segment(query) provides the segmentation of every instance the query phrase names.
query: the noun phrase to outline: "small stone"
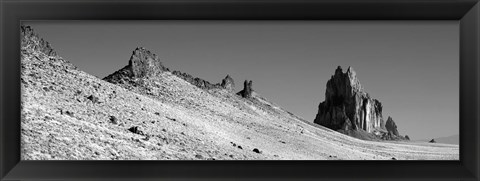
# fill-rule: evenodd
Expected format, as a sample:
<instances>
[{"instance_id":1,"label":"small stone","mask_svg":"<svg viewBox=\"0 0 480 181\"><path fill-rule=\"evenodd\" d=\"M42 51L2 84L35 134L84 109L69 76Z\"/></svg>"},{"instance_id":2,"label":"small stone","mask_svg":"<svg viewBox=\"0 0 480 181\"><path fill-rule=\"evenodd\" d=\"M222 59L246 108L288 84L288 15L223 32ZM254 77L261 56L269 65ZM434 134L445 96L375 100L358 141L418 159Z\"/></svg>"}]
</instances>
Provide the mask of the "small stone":
<instances>
[{"instance_id":1,"label":"small stone","mask_svg":"<svg viewBox=\"0 0 480 181\"><path fill-rule=\"evenodd\" d=\"M143 132L139 130L138 126L132 126L134 127L130 127L128 130L133 133L143 135Z\"/></svg>"},{"instance_id":2,"label":"small stone","mask_svg":"<svg viewBox=\"0 0 480 181\"><path fill-rule=\"evenodd\" d=\"M242 149L244 149L240 146L237 146L237 148Z\"/></svg>"},{"instance_id":3,"label":"small stone","mask_svg":"<svg viewBox=\"0 0 480 181\"><path fill-rule=\"evenodd\" d=\"M69 116L74 117L74 113L69 111L66 111L65 114Z\"/></svg>"},{"instance_id":4,"label":"small stone","mask_svg":"<svg viewBox=\"0 0 480 181\"><path fill-rule=\"evenodd\" d=\"M198 154L194 156L196 157L195 158L199 159L203 159L203 156Z\"/></svg>"},{"instance_id":5,"label":"small stone","mask_svg":"<svg viewBox=\"0 0 480 181\"><path fill-rule=\"evenodd\" d=\"M92 95L88 96L87 99L88 99L94 103L98 103L99 102L99 98Z\"/></svg>"},{"instance_id":6,"label":"small stone","mask_svg":"<svg viewBox=\"0 0 480 181\"><path fill-rule=\"evenodd\" d=\"M262 153L259 149L255 148L254 147L253 152L261 154Z\"/></svg>"},{"instance_id":7,"label":"small stone","mask_svg":"<svg viewBox=\"0 0 480 181\"><path fill-rule=\"evenodd\" d=\"M110 116L110 122L113 124L118 124L118 119L114 116Z\"/></svg>"}]
</instances>

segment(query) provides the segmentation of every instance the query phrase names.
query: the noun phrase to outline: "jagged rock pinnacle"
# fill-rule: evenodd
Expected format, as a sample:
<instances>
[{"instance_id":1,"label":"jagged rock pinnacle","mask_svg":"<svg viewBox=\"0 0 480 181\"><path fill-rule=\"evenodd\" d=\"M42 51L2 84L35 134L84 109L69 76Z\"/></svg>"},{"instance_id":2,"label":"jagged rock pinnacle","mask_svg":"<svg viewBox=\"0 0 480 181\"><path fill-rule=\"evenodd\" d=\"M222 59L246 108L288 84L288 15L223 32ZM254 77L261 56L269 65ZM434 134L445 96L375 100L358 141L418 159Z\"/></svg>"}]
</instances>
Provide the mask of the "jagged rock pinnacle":
<instances>
[{"instance_id":1,"label":"jagged rock pinnacle","mask_svg":"<svg viewBox=\"0 0 480 181\"><path fill-rule=\"evenodd\" d=\"M151 76L161 72L166 71L166 69L162 64L157 55L154 54L150 52L150 51L143 47L137 47L133 52L129 61L129 65L131 70L132 76L138 78L147 76Z\"/></svg>"},{"instance_id":2,"label":"jagged rock pinnacle","mask_svg":"<svg viewBox=\"0 0 480 181\"><path fill-rule=\"evenodd\" d=\"M356 130L361 129L367 132L371 132L377 129L382 129L383 125L382 110L382 105L378 100L370 98L368 94L364 92L362 87L356 76L356 74L352 67L349 67L345 73L340 66L338 66L335 73L327 83L327 88L325 94L325 101L320 104L318 113L314 121L316 123L335 130L341 129L345 129L344 125L346 121L350 121L345 125L351 125L351 129Z\"/></svg>"},{"instance_id":3,"label":"jagged rock pinnacle","mask_svg":"<svg viewBox=\"0 0 480 181\"><path fill-rule=\"evenodd\" d=\"M235 87L234 81L233 78L232 78L228 75L223 79L221 84L222 88L233 91Z\"/></svg>"},{"instance_id":4,"label":"jagged rock pinnacle","mask_svg":"<svg viewBox=\"0 0 480 181\"><path fill-rule=\"evenodd\" d=\"M250 81L245 80L244 83L244 89L236 94L239 95L243 97L244 98L250 98L252 95L252 91L253 91L252 87L252 83L251 79Z\"/></svg>"},{"instance_id":5,"label":"jagged rock pinnacle","mask_svg":"<svg viewBox=\"0 0 480 181\"><path fill-rule=\"evenodd\" d=\"M140 78L154 76L165 71L168 71L168 68L164 67L158 57L158 56L152 53L144 47L137 47L132 53L131 57L130 57L128 65L102 79L112 83L120 83L124 82L124 79L135 78Z\"/></svg>"},{"instance_id":6,"label":"jagged rock pinnacle","mask_svg":"<svg viewBox=\"0 0 480 181\"><path fill-rule=\"evenodd\" d=\"M389 116L386 122L385 126L388 132L392 132L390 133L396 136L400 136L398 130L397 131L397 126L396 124L390 116Z\"/></svg>"}]
</instances>

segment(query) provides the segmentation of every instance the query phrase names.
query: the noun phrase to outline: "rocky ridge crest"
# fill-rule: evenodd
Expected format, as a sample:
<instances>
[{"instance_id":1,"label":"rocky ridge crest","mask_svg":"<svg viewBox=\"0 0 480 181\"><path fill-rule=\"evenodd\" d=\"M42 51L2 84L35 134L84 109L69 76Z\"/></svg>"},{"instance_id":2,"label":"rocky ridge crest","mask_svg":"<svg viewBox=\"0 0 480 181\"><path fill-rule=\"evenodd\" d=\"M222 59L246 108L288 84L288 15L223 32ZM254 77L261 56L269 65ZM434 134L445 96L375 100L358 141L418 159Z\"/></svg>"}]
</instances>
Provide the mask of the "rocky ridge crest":
<instances>
[{"instance_id":1,"label":"rocky ridge crest","mask_svg":"<svg viewBox=\"0 0 480 181\"><path fill-rule=\"evenodd\" d=\"M50 56L57 56L57 54L50 45L50 43L39 37L30 26L23 26L23 25L20 27L21 31L21 46L23 51L30 50L34 52L43 52L45 55Z\"/></svg>"},{"instance_id":2,"label":"rocky ridge crest","mask_svg":"<svg viewBox=\"0 0 480 181\"><path fill-rule=\"evenodd\" d=\"M222 83L218 83L214 84L201 78L193 76L187 73L183 73L177 70L172 71L168 68L163 65L158 56L150 51L143 47L137 47L133 52L130 58L128 65L121 69L107 76L103 80L113 83L118 84L130 83L134 83L134 79L154 77L163 72L170 72L180 78L199 88L206 90L215 89L219 89L221 88L233 91L234 89L234 82L232 78L228 75L222 80Z\"/></svg>"}]
</instances>

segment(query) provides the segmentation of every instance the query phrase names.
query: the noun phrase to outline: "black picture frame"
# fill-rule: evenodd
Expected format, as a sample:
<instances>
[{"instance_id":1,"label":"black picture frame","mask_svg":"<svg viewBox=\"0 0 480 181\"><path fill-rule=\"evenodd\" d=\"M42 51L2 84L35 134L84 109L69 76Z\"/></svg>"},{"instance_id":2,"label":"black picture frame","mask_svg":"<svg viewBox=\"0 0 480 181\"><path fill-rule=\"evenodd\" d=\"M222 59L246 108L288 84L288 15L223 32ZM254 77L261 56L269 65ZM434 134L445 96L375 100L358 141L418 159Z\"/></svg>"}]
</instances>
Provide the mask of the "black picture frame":
<instances>
[{"instance_id":1,"label":"black picture frame","mask_svg":"<svg viewBox=\"0 0 480 181\"><path fill-rule=\"evenodd\" d=\"M105 0L37 0L0 0L0 38L1 42L0 81L1 88L0 97L0 180L49 180L58 179L133 180L161 179L170 180L414 180L480 180L479 151L479 29L480 6L477 0L387 0L254 0L245 1L235 0L182 0L178 1L126 0L109 1ZM156 20L158 19L181 20L337 20L459 20L460 27L460 161L455 161L20 161L20 21L25 20Z\"/></svg>"}]
</instances>

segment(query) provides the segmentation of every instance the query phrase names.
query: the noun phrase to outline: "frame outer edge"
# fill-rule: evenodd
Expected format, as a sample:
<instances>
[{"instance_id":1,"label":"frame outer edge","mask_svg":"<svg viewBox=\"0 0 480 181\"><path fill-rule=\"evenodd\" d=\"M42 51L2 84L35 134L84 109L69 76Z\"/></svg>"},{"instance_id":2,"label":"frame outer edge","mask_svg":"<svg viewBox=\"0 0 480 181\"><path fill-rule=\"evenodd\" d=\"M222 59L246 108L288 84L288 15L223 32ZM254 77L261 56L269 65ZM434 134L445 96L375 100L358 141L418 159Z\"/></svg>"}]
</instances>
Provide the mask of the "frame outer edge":
<instances>
[{"instance_id":1,"label":"frame outer edge","mask_svg":"<svg viewBox=\"0 0 480 181\"><path fill-rule=\"evenodd\" d=\"M477 111L476 118L477 127L476 128L477 132L476 136L477 140L476 149L477 153L476 168L475 173L473 173L476 178L480 180L480 142L479 144L478 140L480 137L480 95L479 97L480 91L480 72L479 74L480 68L480 4L478 1L474 8L476 9L476 18L477 18L475 23L476 25L476 47L475 47L477 51L476 54L476 60L475 62L477 63L476 70L476 82L477 86L476 91L476 98L477 103L476 107Z\"/></svg>"},{"instance_id":2,"label":"frame outer edge","mask_svg":"<svg viewBox=\"0 0 480 181\"><path fill-rule=\"evenodd\" d=\"M5 158L4 147L3 142L4 144L5 140L3 129L4 128L3 123L4 118L3 117L3 101L0 101L0 130L2 130L0 133L0 181L5 176L4 169L4 165L3 158ZM4 58L3 49L4 45L4 41L1 41L0 44L0 55L0 90L0 100L4 100L3 97L3 89L4 85L3 80L3 68L4 68L3 64ZM0 40L5 40L4 39L3 37L3 33L4 25L3 27L4 21L4 16L3 5L4 1L0 0Z\"/></svg>"},{"instance_id":3,"label":"frame outer edge","mask_svg":"<svg viewBox=\"0 0 480 181\"><path fill-rule=\"evenodd\" d=\"M460 131L460 160L464 168L473 176L475 180L479 180L480 166L479 136L480 126L480 99L479 95L480 85L480 78L479 74L480 68L480 56L479 52L480 48L480 3L477 2L464 16L460 21L460 103L460 121ZM468 160L465 154L469 155ZM469 125L465 123L469 121Z\"/></svg>"},{"instance_id":4,"label":"frame outer edge","mask_svg":"<svg viewBox=\"0 0 480 181\"><path fill-rule=\"evenodd\" d=\"M474 30L475 28L476 32L472 33L474 40L472 40L475 45L476 52L472 54L474 58L468 60L473 60L471 66L470 70L474 69L475 71L470 80L469 83L475 83L469 88L474 90L474 91L470 98L474 102L473 106L477 109L473 114L475 121L474 125L476 126L470 129L477 129L472 134L476 136L475 140L478 140L479 132L479 118L480 114L478 110L480 104L479 95L478 91L480 90L479 79L480 81L478 70L480 70L479 57L479 45L480 41L479 36L480 34L479 29L479 25L480 5L478 4L472 8L473 17L474 21L470 21L471 25L475 25ZM2 25L6 24L4 20L6 19L5 12L3 11L4 7L5 0L0 0L0 36L2 48L0 48L0 84L2 91L0 94L0 100L4 100L3 90L6 90L5 85L6 74L4 70L6 69L4 59L6 56L3 50L7 43L4 38L3 34L4 34L3 30L7 29ZM6 112L2 112L6 109L4 102L0 101L0 146L0 159L4 159L6 155L4 151L6 149L3 143L7 139L4 124L5 126L4 113ZM471 145L469 148L474 147L477 152L473 155L477 156L475 160L469 161L474 163L474 167L470 167L469 170L471 174L475 176L475 180L477 180L479 176L480 170L479 165L479 161L480 152L478 152L479 146L477 142L475 145ZM5 163L0 160L0 180L4 179L6 175L7 168Z\"/></svg>"}]
</instances>

